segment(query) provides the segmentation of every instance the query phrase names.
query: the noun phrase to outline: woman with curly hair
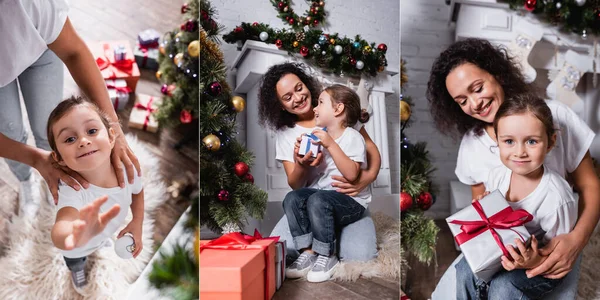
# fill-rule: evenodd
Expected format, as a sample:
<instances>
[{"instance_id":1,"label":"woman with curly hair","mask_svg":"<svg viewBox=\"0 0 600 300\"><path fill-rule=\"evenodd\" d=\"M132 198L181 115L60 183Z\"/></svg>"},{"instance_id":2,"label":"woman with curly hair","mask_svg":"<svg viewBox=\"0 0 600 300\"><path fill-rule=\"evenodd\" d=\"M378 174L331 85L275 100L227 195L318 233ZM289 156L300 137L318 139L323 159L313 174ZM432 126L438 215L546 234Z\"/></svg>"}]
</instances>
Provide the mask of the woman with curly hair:
<instances>
[{"instance_id":1,"label":"woman with curly hair","mask_svg":"<svg viewBox=\"0 0 600 300\"><path fill-rule=\"evenodd\" d=\"M290 187L295 190L308 186L320 175L318 167L323 159L323 154L319 152L314 158L311 152L302 155L298 154L300 138L304 134L309 134L317 128L315 110L322 89L319 82L305 73L301 64L291 63L283 63L271 67L263 77L259 90L259 114L260 124L275 131L276 139L276 159L283 164ZM358 260L365 261L377 257L374 223L366 210L361 219L344 227L341 231L340 240L334 247L333 253L338 252L341 260ZM340 176L331 176L330 184L337 191L352 197L357 195L374 181L378 174L381 162L379 151L361 124L367 121L369 115L364 113L353 128L360 132L365 141L368 167L360 171L358 178L351 182ZM288 241L288 252L290 258L298 257L291 267L298 271L292 273L304 275L314 266L317 258L305 249L296 249L295 240L290 233L301 227L301 223L309 222L308 218L290 221L284 216L274 229L272 235L279 235L283 239ZM335 208L331 207L331 213L335 216ZM303 251L300 257L298 250Z\"/></svg>"},{"instance_id":2,"label":"woman with curly hair","mask_svg":"<svg viewBox=\"0 0 600 300\"><path fill-rule=\"evenodd\" d=\"M440 132L462 137L457 160L456 175L461 182L471 186L473 199L484 193L485 189L484 184L490 171L501 164L493 122L499 107L505 99L510 99L519 94L536 93L535 88L525 82L516 62L504 48L493 46L489 41L480 39L467 39L453 44L441 54L434 63L430 75L427 92L431 112L437 128ZM600 181L595 173L589 149L595 134L570 108L557 101L547 101L558 132L556 146L546 157L545 165L562 176L571 179L575 189L579 194L579 212L578 222L572 232L557 236L541 249L540 253L548 258L537 267L527 271L528 278L543 274L546 278L557 279L566 276L561 288L551 294L554 298L560 292L559 299L574 299L579 275L580 254L590 237L600 217ZM456 288L456 273L462 271L454 266L461 255L443 276L432 296L433 299L448 299L448 295ZM507 285L498 290L492 289L488 290L489 299L501 299L511 287Z\"/></svg>"}]
</instances>

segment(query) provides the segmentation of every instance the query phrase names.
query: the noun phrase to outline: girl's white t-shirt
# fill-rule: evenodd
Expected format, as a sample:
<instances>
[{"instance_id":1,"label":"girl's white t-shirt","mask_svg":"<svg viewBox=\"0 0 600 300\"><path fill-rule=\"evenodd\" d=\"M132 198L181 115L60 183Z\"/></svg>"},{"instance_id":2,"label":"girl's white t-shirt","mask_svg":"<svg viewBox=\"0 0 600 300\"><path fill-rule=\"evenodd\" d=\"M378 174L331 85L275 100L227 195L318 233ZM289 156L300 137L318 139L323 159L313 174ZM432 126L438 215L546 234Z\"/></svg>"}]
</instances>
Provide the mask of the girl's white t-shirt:
<instances>
[{"instance_id":1,"label":"girl's white t-shirt","mask_svg":"<svg viewBox=\"0 0 600 300\"><path fill-rule=\"evenodd\" d=\"M575 225L578 215L578 204L567 181L559 174L544 166L544 173L540 182L533 192L518 202L507 202L514 210L523 209L533 215L533 220L524 225L530 234L535 235L542 244L546 244L557 235L569 233ZM491 192L497 189L505 196L510 186L512 171L504 165L502 165L490 171L489 177L485 183L486 190Z\"/></svg>"},{"instance_id":2,"label":"girl's white t-shirt","mask_svg":"<svg viewBox=\"0 0 600 300\"><path fill-rule=\"evenodd\" d=\"M308 134L319 127L308 128L296 125L293 127L286 127L279 130L275 131L276 149L276 159L280 162L287 161L294 162L294 144L296 143L296 139L303 134ZM322 163L317 167L309 168L309 173L305 175L307 180L306 185L307 187L312 185L319 176L325 171L326 165ZM357 132L363 127L363 123L357 122L353 127Z\"/></svg>"},{"instance_id":3,"label":"girl's white t-shirt","mask_svg":"<svg viewBox=\"0 0 600 300\"><path fill-rule=\"evenodd\" d=\"M578 166L593 141L595 134L569 107L558 101L546 101L551 111L557 135L556 145L546 156L544 164L551 170L566 178L567 173L573 172ZM462 183L469 185L475 185L486 181L492 169L502 165L499 155L499 150L495 141L485 132L479 137L471 131L463 136L459 150L455 174Z\"/></svg>"},{"instance_id":4,"label":"girl's white t-shirt","mask_svg":"<svg viewBox=\"0 0 600 300\"><path fill-rule=\"evenodd\" d=\"M14 80L26 69L31 65L48 49L47 45L53 43L59 35L66 21L69 8L66 0L0 0L0 71L0 88L6 86Z\"/></svg>"}]
</instances>

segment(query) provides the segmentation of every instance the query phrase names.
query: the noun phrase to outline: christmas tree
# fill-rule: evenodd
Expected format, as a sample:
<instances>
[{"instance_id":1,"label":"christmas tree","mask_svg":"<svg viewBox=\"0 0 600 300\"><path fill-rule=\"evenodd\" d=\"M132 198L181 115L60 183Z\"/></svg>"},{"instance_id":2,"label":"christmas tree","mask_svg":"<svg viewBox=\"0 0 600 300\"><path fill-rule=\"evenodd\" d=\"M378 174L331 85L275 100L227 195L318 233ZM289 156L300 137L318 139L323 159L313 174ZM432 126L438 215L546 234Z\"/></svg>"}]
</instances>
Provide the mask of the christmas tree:
<instances>
[{"instance_id":1,"label":"christmas tree","mask_svg":"<svg viewBox=\"0 0 600 300\"><path fill-rule=\"evenodd\" d=\"M250 168L254 157L245 147L236 140L236 115L245 109L245 100L241 97L231 95L231 90L226 81L226 67L223 60L223 55L216 42L221 28L212 17L216 13L208 1L201 0L200 56L201 60L200 77L201 102L199 114L201 119L200 126L200 134L203 143L200 150L200 225L205 225L212 230L219 233L224 232L239 231L247 215L261 220L266 207L267 194L254 185L254 179L250 172Z\"/></svg>"},{"instance_id":2,"label":"christmas tree","mask_svg":"<svg viewBox=\"0 0 600 300\"><path fill-rule=\"evenodd\" d=\"M183 5L181 9L184 21L179 28L164 34L163 39L159 47L159 69L156 73L156 77L163 83L161 90L164 99L155 114L157 120L161 125L172 127L182 124L191 124L188 129L195 131L187 134L197 137L197 122L199 114L199 55L200 49L199 38L199 1L192 1Z\"/></svg>"},{"instance_id":3,"label":"christmas tree","mask_svg":"<svg viewBox=\"0 0 600 300\"><path fill-rule=\"evenodd\" d=\"M401 112L401 185L400 203L402 236L401 243L401 254L411 253L416 256L419 261L429 264L435 255L435 247L438 229L433 220L424 216L423 212L429 209L435 203L434 196L435 192L431 179L431 175L434 170L431 164L425 142L411 143L404 133L404 129L410 126L410 119L412 102L410 98L401 96L400 108ZM402 59L401 66L401 92L408 80L405 69L405 63Z\"/></svg>"}]
</instances>

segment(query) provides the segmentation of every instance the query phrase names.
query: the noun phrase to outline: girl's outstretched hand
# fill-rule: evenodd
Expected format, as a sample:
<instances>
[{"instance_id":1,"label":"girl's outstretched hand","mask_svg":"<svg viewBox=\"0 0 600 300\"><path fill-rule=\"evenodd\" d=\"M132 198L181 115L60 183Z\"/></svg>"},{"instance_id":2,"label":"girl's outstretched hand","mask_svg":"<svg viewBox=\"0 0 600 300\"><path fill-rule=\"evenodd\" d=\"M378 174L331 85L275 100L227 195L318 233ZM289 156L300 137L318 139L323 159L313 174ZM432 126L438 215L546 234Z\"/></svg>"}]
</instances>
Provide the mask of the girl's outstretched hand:
<instances>
[{"instance_id":1,"label":"girl's outstretched hand","mask_svg":"<svg viewBox=\"0 0 600 300\"><path fill-rule=\"evenodd\" d=\"M72 220L73 232L65 238L65 250L70 250L84 245L95 236L102 232L108 223L120 213L120 206L117 204L104 213L100 213L100 207L108 200L108 196L102 196L79 210L79 218L73 221Z\"/></svg>"}]
</instances>

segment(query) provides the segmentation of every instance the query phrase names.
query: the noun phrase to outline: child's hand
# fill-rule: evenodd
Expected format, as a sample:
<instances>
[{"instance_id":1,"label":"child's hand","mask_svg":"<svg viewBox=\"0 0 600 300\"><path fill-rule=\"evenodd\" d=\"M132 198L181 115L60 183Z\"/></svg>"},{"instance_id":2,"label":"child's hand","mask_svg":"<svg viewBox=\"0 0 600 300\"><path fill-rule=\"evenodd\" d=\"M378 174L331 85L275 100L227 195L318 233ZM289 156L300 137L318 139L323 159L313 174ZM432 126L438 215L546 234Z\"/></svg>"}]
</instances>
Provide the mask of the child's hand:
<instances>
[{"instance_id":1,"label":"child's hand","mask_svg":"<svg viewBox=\"0 0 600 300\"><path fill-rule=\"evenodd\" d=\"M516 239L516 243L520 253L519 253L510 245L506 245L507 250L513 258L512 263L507 257L503 256L501 258L503 267L508 271L516 269L530 269L535 267L542 263L546 258L540 254L538 250L538 242L535 236L532 236L531 247L527 248L520 239Z\"/></svg>"},{"instance_id":2,"label":"child's hand","mask_svg":"<svg viewBox=\"0 0 600 300\"><path fill-rule=\"evenodd\" d=\"M490 193L491 192L487 191L482 194L478 196L477 197L476 199L472 199L472 203L476 202L474 201L479 201L484 197L490 194Z\"/></svg>"},{"instance_id":3,"label":"child's hand","mask_svg":"<svg viewBox=\"0 0 600 300\"><path fill-rule=\"evenodd\" d=\"M142 237L142 223L144 222L134 219L122 230L118 234L117 238L121 237L127 233L131 233L133 236L134 241L135 245L135 249L133 253L133 257L136 258L141 252L143 248Z\"/></svg>"},{"instance_id":4,"label":"child's hand","mask_svg":"<svg viewBox=\"0 0 600 300\"><path fill-rule=\"evenodd\" d=\"M109 199L106 195L95 200L91 203L85 206L79 210L79 219L72 221L73 228L72 233L65 238L65 250L70 250L84 245L91 239L103 231L106 226L113 218L117 216L120 210L120 206L116 204L105 213L99 213L100 207Z\"/></svg>"},{"instance_id":5,"label":"child's hand","mask_svg":"<svg viewBox=\"0 0 600 300\"><path fill-rule=\"evenodd\" d=\"M335 142L331 137L328 132L325 131L321 129L316 129L311 133L316 136L321 140L319 141L312 141L313 144L321 144L324 148L328 148Z\"/></svg>"}]
</instances>

